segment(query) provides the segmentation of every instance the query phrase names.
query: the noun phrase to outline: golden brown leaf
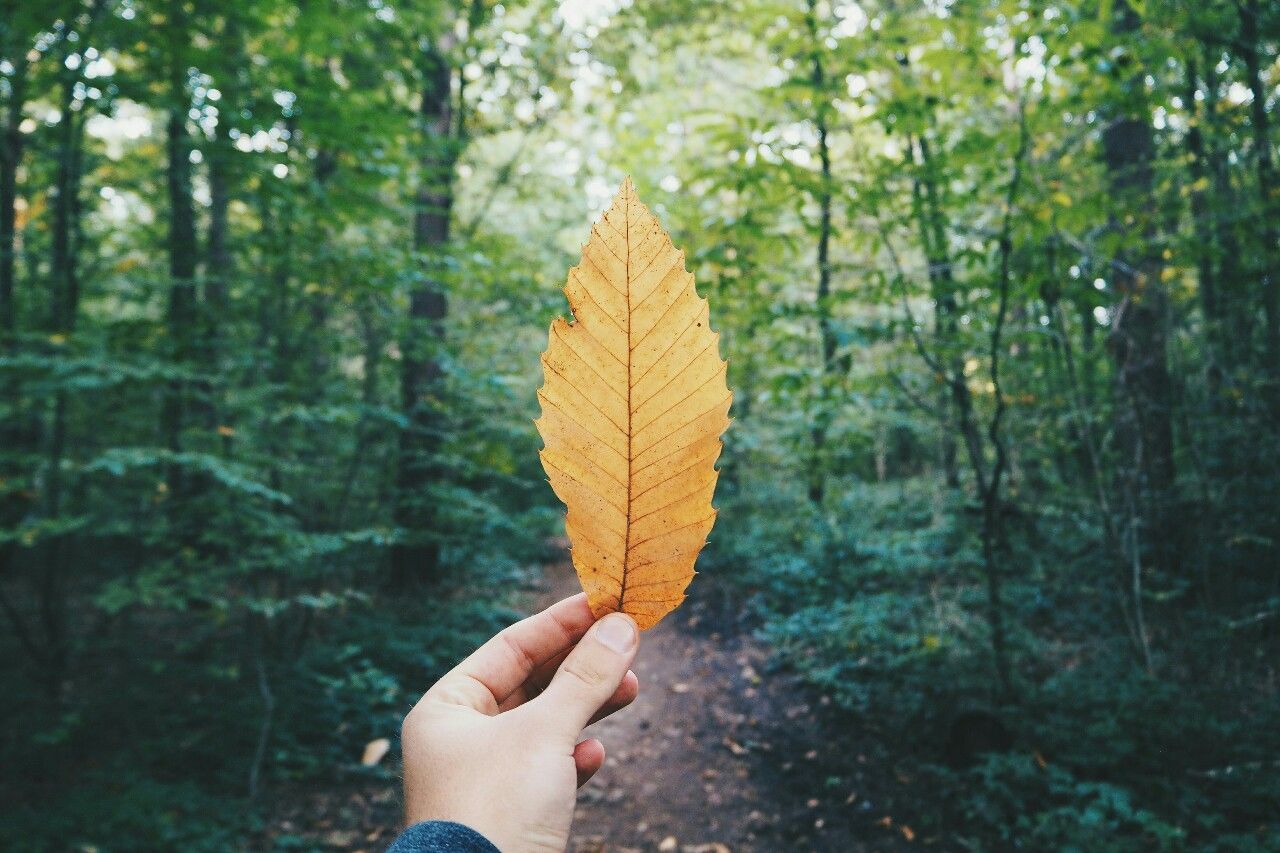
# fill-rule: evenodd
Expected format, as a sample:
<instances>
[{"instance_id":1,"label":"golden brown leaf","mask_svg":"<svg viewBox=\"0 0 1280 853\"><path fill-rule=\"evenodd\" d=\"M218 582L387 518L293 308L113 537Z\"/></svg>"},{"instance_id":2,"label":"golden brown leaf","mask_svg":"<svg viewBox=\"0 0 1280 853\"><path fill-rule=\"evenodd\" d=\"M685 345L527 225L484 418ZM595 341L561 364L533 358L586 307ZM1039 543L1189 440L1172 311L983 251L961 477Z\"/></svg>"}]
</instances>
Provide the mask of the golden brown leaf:
<instances>
[{"instance_id":1,"label":"golden brown leaf","mask_svg":"<svg viewBox=\"0 0 1280 853\"><path fill-rule=\"evenodd\" d=\"M545 381L539 393L543 416L536 423L545 445L540 457L554 490L567 507L566 528L576 569L596 616L619 610L632 616L643 630L651 627L680 603L716 514L711 503L731 396L705 299L699 298L683 258L657 220L639 200L628 177L584 246L582 263L570 270L566 289L575 322L553 321L543 362Z\"/></svg>"}]
</instances>

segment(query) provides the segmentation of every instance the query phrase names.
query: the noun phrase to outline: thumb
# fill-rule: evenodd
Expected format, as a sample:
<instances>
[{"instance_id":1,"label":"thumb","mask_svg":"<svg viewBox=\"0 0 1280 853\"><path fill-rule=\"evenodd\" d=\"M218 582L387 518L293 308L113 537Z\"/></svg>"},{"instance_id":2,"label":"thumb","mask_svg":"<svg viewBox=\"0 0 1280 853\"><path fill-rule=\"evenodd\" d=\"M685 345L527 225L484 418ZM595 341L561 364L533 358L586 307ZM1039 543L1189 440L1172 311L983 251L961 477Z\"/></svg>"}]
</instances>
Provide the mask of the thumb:
<instances>
[{"instance_id":1,"label":"thumb","mask_svg":"<svg viewBox=\"0 0 1280 853\"><path fill-rule=\"evenodd\" d=\"M534 701L544 713L551 715L555 726L575 738L619 687L637 653L639 636L637 625L629 616L619 613L611 613L599 620L587 633L565 660L544 692Z\"/></svg>"}]
</instances>

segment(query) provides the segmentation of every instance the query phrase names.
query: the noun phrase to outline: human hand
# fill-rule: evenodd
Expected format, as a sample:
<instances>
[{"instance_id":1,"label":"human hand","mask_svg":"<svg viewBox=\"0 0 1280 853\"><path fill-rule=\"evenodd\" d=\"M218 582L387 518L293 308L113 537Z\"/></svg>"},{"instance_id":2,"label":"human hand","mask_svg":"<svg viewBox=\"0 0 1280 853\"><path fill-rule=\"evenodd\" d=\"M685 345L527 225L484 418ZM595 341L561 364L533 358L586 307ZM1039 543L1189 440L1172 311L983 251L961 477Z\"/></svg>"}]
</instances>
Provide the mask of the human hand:
<instances>
[{"instance_id":1,"label":"human hand","mask_svg":"<svg viewBox=\"0 0 1280 853\"><path fill-rule=\"evenodd\" d=\"M577 594L502 631L433 685L407 716L401 729L407 823L447 819L474 828L506 853L565 850L575 803L575 791L603 765L606 750L598 739L578 740L584 727L632 703L638 692L638 678L628 668L637 654L639 633L631 617L611 613L597 622L588 607L585 594Z\"/></svg>"}]
</instances>

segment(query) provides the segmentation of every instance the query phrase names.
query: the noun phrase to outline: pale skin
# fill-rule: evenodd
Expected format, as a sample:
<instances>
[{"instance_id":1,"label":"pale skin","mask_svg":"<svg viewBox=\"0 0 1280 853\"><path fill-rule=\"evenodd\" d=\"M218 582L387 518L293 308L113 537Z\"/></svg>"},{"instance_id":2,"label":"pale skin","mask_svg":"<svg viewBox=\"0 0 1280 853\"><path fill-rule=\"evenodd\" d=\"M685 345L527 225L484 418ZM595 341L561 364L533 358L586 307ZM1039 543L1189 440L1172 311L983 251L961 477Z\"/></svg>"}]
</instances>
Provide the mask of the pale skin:
<instances>
[{"instance_id":1,"label":"pale skin","mask_svg":"<svg viewBox=\"0 0 1280 853\"><path fill-rule=\"evenodd\" d=\"M597 738L581 738L584 727L632 703L638 692L638 679L629 668L637 653L639 633L634 621L624 614L609 614L596 621L583 594L578 594L502 631L432 686L405 719L402 732L406 818L409 824L430 820L454 820L480 832L505 853L541 853L566 850L577 790L605 763L605 748Z\"/></svg>"}]
</instances>

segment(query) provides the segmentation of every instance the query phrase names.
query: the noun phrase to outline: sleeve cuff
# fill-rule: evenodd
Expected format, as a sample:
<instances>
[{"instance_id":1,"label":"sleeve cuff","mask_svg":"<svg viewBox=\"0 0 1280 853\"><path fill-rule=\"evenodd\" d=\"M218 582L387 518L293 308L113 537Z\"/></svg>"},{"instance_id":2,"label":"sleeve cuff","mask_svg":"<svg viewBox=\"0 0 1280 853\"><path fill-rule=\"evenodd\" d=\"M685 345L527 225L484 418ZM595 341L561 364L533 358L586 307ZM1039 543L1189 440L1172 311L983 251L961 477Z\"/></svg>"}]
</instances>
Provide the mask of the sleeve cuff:
<instances>
[{"instance_id":1,"label":"sleeve cuff","mask_svg":"<svg viewBox=\"0 0 1280 853\"><path fill-rule=\"evenodd\" d=\"M427 821L409 826L392 844L385 853L500 853L497 847L480 833L464 825L448 821Z\"/></svg>"}]
</instances>

